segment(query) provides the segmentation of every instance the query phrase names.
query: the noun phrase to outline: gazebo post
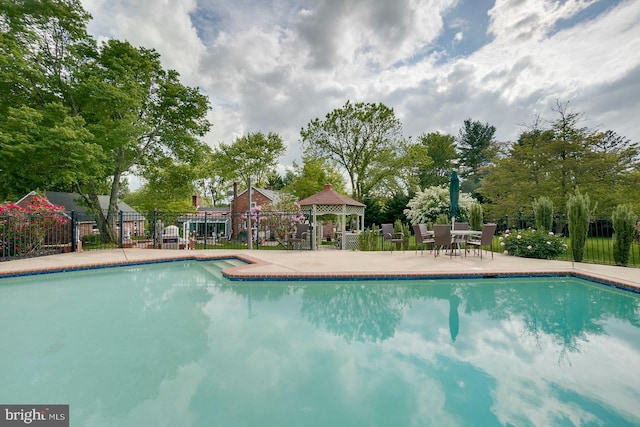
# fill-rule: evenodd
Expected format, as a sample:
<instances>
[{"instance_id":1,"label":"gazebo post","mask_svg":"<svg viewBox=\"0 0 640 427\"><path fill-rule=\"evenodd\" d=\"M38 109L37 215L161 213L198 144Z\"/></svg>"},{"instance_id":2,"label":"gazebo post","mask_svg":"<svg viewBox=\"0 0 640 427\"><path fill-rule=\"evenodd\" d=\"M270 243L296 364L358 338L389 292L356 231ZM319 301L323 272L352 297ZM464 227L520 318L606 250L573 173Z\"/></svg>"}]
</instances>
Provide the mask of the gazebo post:
<instances>
[{"instance_id":1,"label":"gazebo post","mask_svg":"<svg viewBox=\"0 0 640 427\"><path fill-rule=\"evenodd\" d=\"M346 206L342 204L342 211L341 220L342 224L341 229L342 233L341 246L341 250L345 250L346 236Z\"/></svg>"},{"instance_id":2,"label":"gazebo post","mask_svg":"<svg viewBox=\"0 0 640 427\"><path fill-rule=\"evenodd\" d=\"M310 249L313 250L314 248L314 242L316 243L318 242L317 235L318 237L319 228L317 225L317 213L316 206L315 203L312 207L312 219L314 230L314 232L312 236L309 237L311 238L310 245Z\"/></svg>"}]
</instances>

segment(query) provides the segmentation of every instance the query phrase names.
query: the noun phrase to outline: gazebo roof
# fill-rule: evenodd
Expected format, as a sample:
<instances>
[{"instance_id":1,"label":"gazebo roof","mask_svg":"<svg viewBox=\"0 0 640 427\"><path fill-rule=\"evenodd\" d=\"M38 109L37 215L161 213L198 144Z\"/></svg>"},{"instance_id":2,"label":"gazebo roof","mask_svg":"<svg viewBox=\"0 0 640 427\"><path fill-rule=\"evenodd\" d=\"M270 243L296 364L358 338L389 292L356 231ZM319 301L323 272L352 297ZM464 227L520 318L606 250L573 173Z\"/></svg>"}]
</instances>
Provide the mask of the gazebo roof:
<instances>
[{"instance_id":1,"label":"gazebo roof","mask_svg":"<svg viewBox=\"0 0 640 427\"><path fill-rule=\"evenodd\" d=\"M331 184L325 184L323 191L317 193L302 200L303 201L298 202L300 206L324 205L335 206L341 206L343 205L348 206L365 207L366 205L350 198L337 192L333 189Z\"/></svg>"}]
</instances>

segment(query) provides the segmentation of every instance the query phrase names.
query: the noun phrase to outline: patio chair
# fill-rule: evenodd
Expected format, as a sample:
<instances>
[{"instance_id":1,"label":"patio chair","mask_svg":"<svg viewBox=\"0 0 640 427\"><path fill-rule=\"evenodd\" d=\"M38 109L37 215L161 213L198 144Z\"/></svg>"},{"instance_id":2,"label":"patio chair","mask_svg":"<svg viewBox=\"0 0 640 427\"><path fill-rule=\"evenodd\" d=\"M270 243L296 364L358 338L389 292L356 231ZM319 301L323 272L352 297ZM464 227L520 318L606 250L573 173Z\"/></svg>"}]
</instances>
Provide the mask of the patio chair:
<instances>
[{"instance_id":1,"label":"patio chair","mask_svg":"<svg viewBox=\"0 0 640 427\"><path fill-rule=\"evenodd\" d=\"M413 228L415 236L416 246L416 255L419 245L421 250L421 255L423 255L424 246L434 243L434 239L428 235L427 229L425 224L414 224Z\"/></svg>"},{"instance_id":2,"label":"patio chair","mask_svg":"<svg viewBox=\"0 0 640 427\"><path fill-rule=\"evenodd\" d=\"M460 249L462 243L466 247L467 237L457 236L453 235L453 241L454 245L458 247L458 249ZM455 222L453 228L455 230L470 230L470 224L467 222Z\"/></svg>"},{"instance_id":3,"label":"patio chair","mask_svg":"<svg viewBox=\"0 0 640 427\"><path fill-rule=\"evenodd\" d=\"M484 224L482 227L482 233L480 239L470 240L467 241L466 244L474 247L474 254L477 248L480 252L480 256L482 260L482 248L484 247L486 252L487 246L490 249L492 258L493 260L493 251L492 249L493 239L496 229L496 224Z\"/></svg>"},{"instance_id":4,"label":"patio chair","mask_svg":"<svg viewBox=\"0 0 640 427\"><path fill-rule=\"evenodd\" d=\"M288 240L292 247L296 247L295 246L297 242L299 250L302 250L302 244L308 240L309 232L309 224L296 224L296 232L294 236Z\"/></svg>"},{"instance_id":5,"label":"patio chair","mask_svg":"<svg viewBox=\"0 0 640 427\"><path fill-rule=\"evenodd\" d=\"M453 254L453 244L451 233L450 224L436 224L433 226L434 236L434 244L435 256L437 257L439 253L442 248L446 248L450 250L450 256L454 255Z\"/></svg>"},{"instance_id":6,"label":"patio chair","mask_svg":"<svg viewBox=\"0 0 640 427\"><path fill-rule=\"evenodd\" d=\"M385 242L391 243L391 253L393 250L393 246L399 243L401 246L404 253L404 233L400 232L395 232L393 224L382 224L381 228L383 236L383 250Z\"/></svg>"}]
</instances>

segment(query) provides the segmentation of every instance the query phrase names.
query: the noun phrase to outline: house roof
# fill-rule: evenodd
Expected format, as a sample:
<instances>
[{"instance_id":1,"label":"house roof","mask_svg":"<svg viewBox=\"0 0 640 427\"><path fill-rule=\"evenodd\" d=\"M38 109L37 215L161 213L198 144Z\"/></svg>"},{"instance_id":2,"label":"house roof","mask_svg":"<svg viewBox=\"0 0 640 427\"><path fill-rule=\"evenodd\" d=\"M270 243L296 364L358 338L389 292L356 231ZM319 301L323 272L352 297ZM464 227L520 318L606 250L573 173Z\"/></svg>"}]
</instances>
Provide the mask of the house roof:
<instances>
[{"instance_id":1,"label":"house roof","mask_svg":"<svg viewBox=\"0 0 640 427\"><path fill-rule=\"evenodd\" d=\"M64 206L67 212L74 211L81 213L88 213L88 208L81 203L81 196L76 193L54 192L47 191L45 194L48 200L52 203L59 206ZM138 214L138 212L126 203L118 199L117 202L117 209L125 213L131 213ZM108 212L109 200L109 196L105 195L98 195L98 200L101 208L104 213Z\"/></svg>"},{"instance_id":2,"label":"house roof","mask_svg":"<svg viewBox=\"0 0 640 427\"><path fill-rule=\"evenodd\" d=\"M206 212L213 213L228 213L232 210L230 206L223 206L221 207L198 207L197 210L198 213L202 213Z\"/></svg>"},{"instance_id":3,"label":"house roof","mask_svg":"<svg viewBox=\"0 0 640 427\"><path fill-rule=\"evenodd\" d=\"M280 201L282 193L281 191L277 191L268 189L264 189L252 186L252 190L260 193L270 200L271 200L272 203L276 203ZM246 193L247 189L244 189L242 192L238 193L238 197L239 197L245 193Z\"/></svg>"},{"instance_id":4,"label":"house roof","mask_svg":"<svg viewBox=\"0 0 640 427\"><path fill-rule=\"evenodd\" d=\"M323 205L341 205L363 207L367 206L362 203L352 199L335 191L331 184L325 184L323 190L298 202L300 206Z\"/></svg>"}]
</instances>

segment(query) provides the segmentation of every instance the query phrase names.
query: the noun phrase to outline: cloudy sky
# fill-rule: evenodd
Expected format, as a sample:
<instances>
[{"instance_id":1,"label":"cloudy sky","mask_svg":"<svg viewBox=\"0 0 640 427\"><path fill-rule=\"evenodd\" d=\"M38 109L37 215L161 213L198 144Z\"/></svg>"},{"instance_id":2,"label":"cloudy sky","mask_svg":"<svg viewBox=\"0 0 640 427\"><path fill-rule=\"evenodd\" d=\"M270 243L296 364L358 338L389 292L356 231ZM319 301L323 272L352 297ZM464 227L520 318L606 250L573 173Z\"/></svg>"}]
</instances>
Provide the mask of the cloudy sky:
<instances>
[{"instance_id":1,"label":"cloudy sky","mask_svg":"<svg viewBox=\"0 0 640 427\"><path fill-rule=\"evenodd\" d=\"M553 120L555 100L568 101L572 111L584 113L584 126L611 129L635 142L640 140L640 0L155 0L80 0L93 17L88 30L97 39L116 38L159 51L165 67L178 70L185 84L199 87L212 101L210 117L214 127L205 140L212 146L222 141L228 143L249 132L278 132L289 146L282 162L286 167L301 156L299 131L313 119L343 106L346 101L382 103L394 109L408 137L436 131L457 135L466 118L496 125L498 141L512 141L536 115Z\"/></svg>"}]
</instances>

